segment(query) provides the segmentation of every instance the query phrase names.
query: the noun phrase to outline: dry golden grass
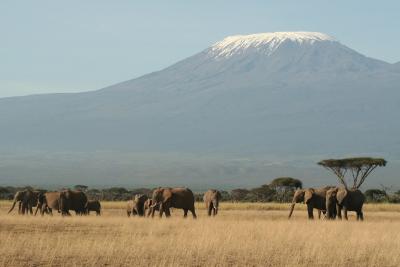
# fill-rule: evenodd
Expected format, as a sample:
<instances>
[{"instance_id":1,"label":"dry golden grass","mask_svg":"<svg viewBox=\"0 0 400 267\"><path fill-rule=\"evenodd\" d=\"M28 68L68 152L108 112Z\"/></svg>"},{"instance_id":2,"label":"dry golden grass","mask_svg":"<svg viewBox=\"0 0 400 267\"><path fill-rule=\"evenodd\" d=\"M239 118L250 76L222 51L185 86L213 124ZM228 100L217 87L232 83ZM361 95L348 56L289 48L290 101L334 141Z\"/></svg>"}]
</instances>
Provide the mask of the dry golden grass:
<instances>
[{"instance_id":1,"label":"dry golden grass","mask_svg":"<svg viewBox=\"0 0 400 267\"><path fill-rule=\"evenodd\" d=\"M221 203L221 210L261 210L265 211L274 210L280 210L287 211L290 204L286 203L238 203L225 202ZM376 211L389 212L387 211L396 212L400 212L400 205L396 204L385 204L365 204L363 210L367 212L372 211ZM102 202L102 207L106 209L126 209L126 202L120 201L116 201L114 202ZM297 210L306 210L306 205L297 204L296 207ZM200 202L196 202L196 209L204 209L204 204ZM5 206L9 207L9 202L4 202ZM0 200L0 208L2 204Z\"/></svg>"},{"instance_id":2,"label":"dry golden grass","mask_svg":"<svg viewBox=\"0 0 400 267\"><path fill-rule=\"evenodd\" d=\"M94 216L62 218L58 215L41 217L10 215L6 215L10 202L0 202L0 266L7 266L239 266L400 266L400 210L398 205L366 205L365 214L366 219L363 223L356 222L353 213L349 222L341 221L307 220L303 205L299 205L292 220L287 220L288 204L223 203L219 215L215 218L208 218L202 205L198 205L198 219L183 219L181 210L174 210L172 219L127 218L124 209L125 203L103 203L104 211L101 217Z\"/></svg>"}]
</instances>

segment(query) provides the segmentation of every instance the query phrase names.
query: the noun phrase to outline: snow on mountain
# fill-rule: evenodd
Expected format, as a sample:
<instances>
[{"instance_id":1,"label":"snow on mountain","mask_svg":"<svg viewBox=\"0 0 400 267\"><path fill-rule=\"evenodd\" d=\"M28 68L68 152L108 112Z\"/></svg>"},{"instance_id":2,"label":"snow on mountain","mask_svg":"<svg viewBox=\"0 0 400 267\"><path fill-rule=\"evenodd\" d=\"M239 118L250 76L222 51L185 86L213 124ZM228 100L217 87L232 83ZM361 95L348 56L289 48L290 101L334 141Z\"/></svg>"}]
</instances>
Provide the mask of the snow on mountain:
<instances>
[{"instance_id":1,"label":"snow on mountain","mask_svg":"<svg viewBox=\"0 0 400 267\"><path fill-rule=\"evenodd\" d=\"M217 58L223 57L228 58L238 54L240 54L249 49L255 49L264 54L270 55L276 51L284 42L289 41L297 43L301 45L304 44L308 44L312 45L316 42L331 42L335 39L323 33L313 32L276 32L274 33L265 33L246 35L240 35L230 36L216 43L210 47L209 52L211 55Z\"/></svg>"}]
</instances>

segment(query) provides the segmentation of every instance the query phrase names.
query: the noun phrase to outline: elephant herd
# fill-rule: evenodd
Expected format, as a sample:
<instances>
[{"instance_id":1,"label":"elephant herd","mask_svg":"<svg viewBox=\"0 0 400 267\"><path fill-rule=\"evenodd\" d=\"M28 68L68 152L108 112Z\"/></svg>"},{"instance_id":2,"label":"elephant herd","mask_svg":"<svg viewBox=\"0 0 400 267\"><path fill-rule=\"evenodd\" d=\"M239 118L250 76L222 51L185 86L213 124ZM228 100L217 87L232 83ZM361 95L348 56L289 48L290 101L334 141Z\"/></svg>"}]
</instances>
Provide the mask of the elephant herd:
<instances>
[{"instance_id":1,"label":"elephant herd","mask_svg":"<svg viewBox=\"0 0 400 267\"><path fill-rule=\"evenodd\" d=\"M69 216L72 209L78 215L85 215L90 213L90 211L95 211L98 216L101 212L101 206L99 201L95 200L89 200L84 192L80 191L65 190L54 192L48 192L28 190L18 191L15 195L12 206L8 213L12 211L18 202L18 214L33 214L33 208L36 207L34 214L35 216L39 210L41 215L48 214L52 215L54 210L64 216ZM195 198L193 192L187 188L162 188L160 187L153 190L151 199L147 195L141 194L135 195L132 200L127 201L127 217L136 215L141 216L150 216L154 217L155 212L158 211L161 218L165 212L166 217L171 216L171 208L184 210L184 217L187 217L188 212L191 212L193 219L197 217L195 210ZM218 190L210 189L204 195L204 201L209 216L213 215L217 215L221 194Z\"/></svg>"},{"instance_id":2,"label":"elephant herd","mask_svg":"<svg viewBox=\"0 0 400 267\"><path fill-rule=\"evenodd\" d=\"M128 217L132 215L145 216L149 217L149 216L153 217L157 210L161 218L165 212L165 217L171 217L171 208L178 209L183 209L185 218L190 210L193 218L197 218L195 210L195 198L193 192L187 188L161 188L161 187L154 190L151 198L147 197L146 195L140 194L134 196L133 199L127 202L127 213ZM209 216L213 215L214 217L218 212L219 203L222 197L220 191L213 189L209 189L204 195L203 199Z\"/></svg>"},{"instance_id":3,"label":"elephant herd","mask_svg":"<svg viewBox=\"0 0 400 267\"><path fill-rule=\"evenodd\" d=\"M12 205L8 213L12 211L18 202L18 214L33 214L33 208L36 207L35 216L39 210L41 215L48 214L52 215L54 210L64 216L70 216L70 211L74 211L78 215L85 215L90 213L90 211L95 211L97 215L101 215L101 205L99 201L95 200L89 200L84 192L80 191L66 190L54 192L47 192L29 190L18 191L15 195ZM351 190L341 187L326 186L326 187L314 189L315 188L300 189L296 190L294 194L289 213L289 219L291 218L296 203L305 203L307 206L308 218L313 220L313 210L317 209L319 219L322 212L327 219L342 218L342 210L347 221L347 211L355 211L357 215L357 220L364 220L362 209L365 199L363 193L358 190ZM195 219L197 217L195 210L195 198L193 193L190 189L180 187L174 188L164 187L160 187L153 190L151 198L143 194L138 194L128 201L126 211L128 216L149 216L154 217L156 210L161 218L164 213L166 217L171 217L171 209L182 209L184 213L185 218L189 211ZM211 189L204 193L203 200L205 204L208 216L214 216L218 214L219 203L221 199L221 193L217 190Z\"/></svg>"},{"instance_id":4,"label":"elephant herd","mask_svg":"<svg viewBox=\"0 0 400 267\"><path fill-rule=\"evenodd\" d=\"M79 191L65 190L54 192L44 192L27 189L23 191L19 191L15 194L12 206L8 212L9 214L14 208L18 202L18 214L33 214L33 207L36 207L35 216L39 210L41 215L48 214L53 215L53 209L65 216L69 216L72 209L78 215L83 215L88 214L92 211L95 211L97 215L100 215L101 209L100 201L94 200L89 200L84 192Z\"/></svg>"},{"instance_id":5,"label":"elephant herd","mask_svg":"<svg viewBox=\"0 0 400 267\"><path fill-rule=\"evenodd\" d=\"M295 191L289 213L289 220L292 215L296 203L304 202L307 206L308 218L313 220L313 210L317 208L319 219L322 211L327 219L334 219L337 217L342 220L342 209L344 214L344 218L348 220L347 211L355 211L357 215L357 220L364 220L362 209L365 199L364 194L359 190L352 190L342 187L337 187L328 186L316 189L312 188L304 189L299 189Z\"/></svg>"}]
</instances>

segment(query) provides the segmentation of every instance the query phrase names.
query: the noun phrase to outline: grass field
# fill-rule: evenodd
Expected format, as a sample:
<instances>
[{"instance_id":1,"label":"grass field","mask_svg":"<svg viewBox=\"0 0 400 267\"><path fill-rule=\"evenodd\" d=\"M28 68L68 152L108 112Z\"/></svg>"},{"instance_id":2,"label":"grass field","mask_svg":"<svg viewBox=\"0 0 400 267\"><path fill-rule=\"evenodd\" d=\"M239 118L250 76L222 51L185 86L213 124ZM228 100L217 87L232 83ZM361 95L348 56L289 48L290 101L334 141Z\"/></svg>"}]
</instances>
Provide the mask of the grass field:
<instances>
[{"instance_id":1,"label":"grass field","mask_svg":"<svg viewBox=\"0 0 400 267\"><path fill-rule=\"evenodd\" d=\"M95 216L63 218L57 214L52 217L6 215L11 203L3 201L0 205L0 266L194 266L400 266L400 205L381 204L365 206L365 222L356 222L353 213L348 221L307 220L304 205L298 205L291 220L287 220L288 204L233 203L222 203L219 215L215 218L208 218L202 204L197 205L198 220L183 219L181 210L174 210L171 219L127 218L122 202L103 202L103 214L100 218Z\"/></svg>"}]
</instances>

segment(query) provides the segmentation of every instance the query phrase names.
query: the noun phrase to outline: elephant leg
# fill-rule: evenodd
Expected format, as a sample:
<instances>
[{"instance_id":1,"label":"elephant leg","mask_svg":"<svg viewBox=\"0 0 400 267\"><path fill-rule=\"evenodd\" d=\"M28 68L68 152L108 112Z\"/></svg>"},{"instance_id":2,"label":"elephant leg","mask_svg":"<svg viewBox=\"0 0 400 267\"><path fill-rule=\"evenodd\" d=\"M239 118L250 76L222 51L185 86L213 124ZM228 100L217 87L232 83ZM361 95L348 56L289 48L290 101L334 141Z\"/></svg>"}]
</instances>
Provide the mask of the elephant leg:
<instances>
[{"instance_id":1,"label":"elephant leg","mask_svg":"<svg viewBox=\"0 0 400 267\"><path fill-rule=\"evenodd\" d=\"M26 203L25 206L25 214L28 215L29 215L29 203Z\"/></svg>"},{"instance_id":2,"label":"elephant leg","mask_svg":"<svg viewBox=\"0 0 400 267\"><path fill-rule=\"evenodd\" d=\"M159 216L161 219L164 211L164 209L163 205L160 205L159 212Z\"/></svg>"},{"instance_id":3,"label":"elephant leg","mask_svg":"<svg viewBox=\"0 0 400 267\"><path fill-rule=\"evenodd\" d=\"M21 210L22 208L22 215L26 215L25 214L27 208L26 203L22 203Z\"/></svg>"},{"instance_id":4,"label":"elephant leg","mask_svg":"<svg viewBox=\"0 0 400 267\"><path fill-rule=\"evenodd\" d=\"M307 205L308 214L308 218L310 219L314 219L313 212L313 207L311 205Z\"/></svg>"},{"instance_id":5,"label":"elephant leg","mask_svg":"<svg viewBox=\"0 0 400 267\"><path fill-rule=\"evenodd\" d=\"M165 208L165 213L167 218L171 216L170 210L167 206L167 208Z\"/></svg>"},{"instance_id":6,"label":"elephant leg","mask_svg":"<svg viewBox=\"0 0 400 267\"><path fill-rule=\"evenodd\" d=\"M37 213L40 208L41 211L41 206L42 205L38 204L35 211L34 215L36 216Z\"/></svg>"},{"instance_id":7,"label":"elephant leg","mask_svg":"<svg viewBox=\"0 0 400 267\"><path fill-rule=\"evenodd\" d=\"M71 216L70 212L67 210L68 211L63 211L62 214L62 216Z\"/></svg>"},{"instance_id":8,"label":"elephant leg","mask_svg":"<svg viewBox=\"0 0 400 267\"><path fill-rule=\"evenodd\" d=\"M348 210L347 212L347 207L344 206L343 209L344 216L345 220L348 220L348 215L347 214Z\"/></svg>"},{"instance_id":9,"label":"elephant leg","mask_svg":"<svg viewBox=\"0 0 400 267\"><path fill-rule=\"evenodd\" d=\"M359 211L360 219L362 222L364 219L362 210Z\"/></svg>"},{"instance_id":10,"label":"elephant leg","mask_svg":"<svg viewBox=\"0 0 400 267\"><path fill-rule=\"evenodd\" d=\"M332 219L336 219L337 215L337 207L335 206L333 210Z\"/></svg>"},{"instance_id":11,"label":"elephant leg","mask_svg":"<svg viewBox=\"0 0 400 267\"><path fill-rule=\"evenodd\" d=\"M194 207L193 206L190 210L194 219L198 218L197 217L197 215L196 215Z\"/></svg>"},{"instance_id":12,"label":"elephant leg","mask_svg":"<svg viewBox=\"0 0 400 267\"><path fill-rule=\"evenodd\" d=\"M327 211L321 211L324 216L325 220L327 217L329 219L327 216Z\"/></svg>"},{"instance_id":13,"label":"elephant leg","mask_svg":"<svg viewBox=\"0 0 400 267\"><path fill-rule=\"evenodd\" d=\"M53 208L51 208L46 205L47 206L42 207L42 208L41 212L43 217L44 213L49 214L51 216L53 216L52 209Z\"/></svg>"},{"instance_id":14,"label":"elephant leg","mask_svg":"<svg viewBox=\"0 0 400 267\"><path fill-rule=\"evenodd\" d=\"M18 214L22 214L22 203L20 200L18 203Z\"/></svg>"},{"instance_id":15,"label":"elephant leg","mask_svg":"<svg viewBox=\"0 0 400 267\"><path fill-rule=\"evenodd\" d=\"M213 208L211 204L209 204L208 207L208 216L211 216L212 212L212 208Z\"/></svg>"},{"instance_id":16,"label":"elephant leg","mask_svg":"<svg viewBox=\"0 0 400 267\"><path fill-rule=\"evenodd\" d=\"M342 216L341 212L342 208L341 206L337 205L337 215L338 219L342 220Z\"/></svg>"}]
</instances>

